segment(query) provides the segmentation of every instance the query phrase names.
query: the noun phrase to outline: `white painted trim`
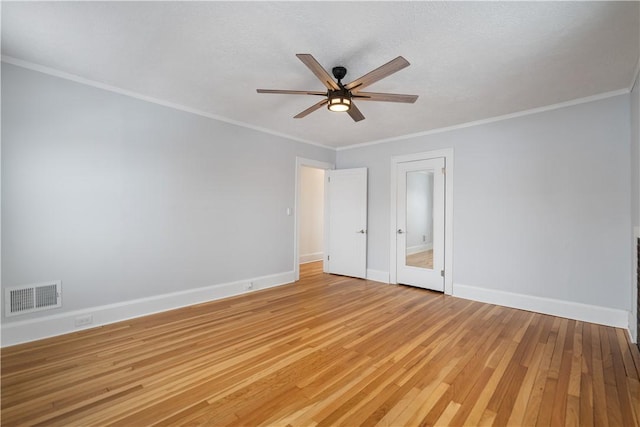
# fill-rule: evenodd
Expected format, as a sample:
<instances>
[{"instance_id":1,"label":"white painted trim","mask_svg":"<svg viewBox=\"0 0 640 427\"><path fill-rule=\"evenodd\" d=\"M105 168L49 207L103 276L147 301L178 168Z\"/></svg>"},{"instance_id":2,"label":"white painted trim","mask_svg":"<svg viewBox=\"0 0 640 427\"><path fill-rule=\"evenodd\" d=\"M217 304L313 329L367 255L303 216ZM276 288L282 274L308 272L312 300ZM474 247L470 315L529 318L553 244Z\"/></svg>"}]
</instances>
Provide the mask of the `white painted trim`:
<instances>
[{"instance_id":1,"label":"white painted trim","mask_svg":"<svg viewBox=\"0 0 640 427\"><path fill-rule=\"evenodd\" d=\"M304 254L300 255L299 260L299 264L303 264L313 262L319 261L323 260L323 252L316 252L318 253Z\"/></svg>"},{"instance_id":2,"label":"white painted trim","mask_svg":"<svg viewBox=\"0 0 640 427\"><path fill-rule=\"evenodd\" d=\"M453 199L454 177L454 148L446 148L442 149L404 155L400 155L392 156L390 162L390 194L390 256L389 283L397 284L397 264L396 259L397 255L396 244L397 214L396 209L397 187L397 176L396 169L398 163L423 160L435 158L444 157L446 170L445 179L445 262L444 293L448 295L453 294Z\"/></svg>"},{"instance_id":3,"label":"white painted trim","mask_svg":"<svg viewBox=\"0 0 640 427\"><path fill-rule=\"evenodd\" d=\"M425 131L388 138L362 143L345 146L336 148L336 151L341 151L403 140L461 129L510 119L539 113L577 105L630 93L630 89L621 89L590 96L550 105L521 111L474 121L454 125L446 127L432 129Z\"/></svg>"},{"instance_id":4,"label":"white painted trim","mask_svg":"<svg viewBox=\"0 0 640 427\"><path fill-rule=\"evenodd\" d=\"M366 274L366 279L369 280L388 284L390 283L389 278L389 273L390 272L377 270L367 269Z\"/></svg>"},{"instance_id":5,"label":"white painted trim","mask_svg":"<svg viewBox=\"0 0 640 427\"><path fill-rule=\"evenodd\" d=\"M264 289L293 282L293 271L281 273L177 292L73 311L60 313L38 318L2 324L2 347L28 342L122 321L178 308L238 295L247 292L246 285L253 283L253 290ZM86 327L75 327L74 321L76 317L89 314L93 315L93 324Z\"/></svg>"},{"instance_id":6,"label":"white painted trim","mask_svg":"<svg viewBox=\"0 0 640 427\"><path fill-rule=\"evenodd\" d=\"M301 157L296 157L295 172L295 184L294 203L295 207L294 212L294 258L293 262L294 280L298 281L300 277L300 271L299 264L300 260L299 247L299 236L300 236L298 211L300 211L300 167L309 167L327 170L335 169L335 164ZM327 186L325 181L324 190L324 218L323 253L328 253L328 239L327 190ZM323 271L327 272L328 268L326 258L323 258Z\"/></svg>"},{"instance_id":7,"label":"white painted trim","mask_svg":"<svg viewBox=\"0 0 640 427\"><path fill-rule=\"evenodd\" d=\"M177 110L186 112L249 129L284 138L334 151L335 148L311 141L244 122L231 119L222 116L161 99L148 96L136 92L84 78L80 76L58 70L5 55L2 55L1 60L3 62L56 77L104 90L152 103Z\"/></svg>"},{"instance_id":8,"label":"white painted trim","mask_svg":"<svg viewBox=\"0 0 640 427\"><path fill-rule=\"evenodd\" d=\"M514 293L455 283L453 296L466 299L540 313L621 328L628 329L628 311L561 300Z\"/></svg>"}]
</instances>

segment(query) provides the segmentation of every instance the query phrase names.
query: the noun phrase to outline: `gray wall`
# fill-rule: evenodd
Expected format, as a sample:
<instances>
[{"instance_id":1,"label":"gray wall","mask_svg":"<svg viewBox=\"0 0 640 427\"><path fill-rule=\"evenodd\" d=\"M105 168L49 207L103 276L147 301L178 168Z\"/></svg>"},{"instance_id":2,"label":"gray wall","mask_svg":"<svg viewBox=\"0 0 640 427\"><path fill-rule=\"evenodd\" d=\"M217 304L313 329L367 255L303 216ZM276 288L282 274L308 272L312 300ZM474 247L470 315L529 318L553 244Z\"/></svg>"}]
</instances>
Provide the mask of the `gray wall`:
<instances>
[{"instance_id":1,"label":"gray wall","mask_svg":"<svg viewBox=\"0 0 640 427\"><path fill-rule=\"evenodd\" d=\"M286 216L286 208L294 208L295 156L334 163L335 152L135 99L6 64L2 67L2 287L61 279L63 286L63 312L293 270L293 216ZM5 322L49 315L50 311L4 319Z\"/></svg>"},{"instance_id":2,"label":"gray wall","mask_svg":"<svg viewBox=\"0 0 640 427\"><path fill-rule=\"evenodd\" d=\"M390 156L453 147L455 152L453 281L460 284L620 309L629 310L631 260L629 254L631 239L630 173L629 94L588 103L487 124L386 143L338 151L337 164L338 168L369 167L369 231L368 268L385 271L389 269Z\"/></svg>"},{"instance_id":3,"label":"gray wall","mask_svg":"<svg viewBox=\"0 0 640 427\"><path fill-rule=\"evenodd\" d=\"M631 93L631 154L630 158L632 174L631 179L631 185L632 223L635 229L634 233L636 237L640 234L638 228L640 228L640 82L637 75L636 80ZM638 334L637 325L638 296L637 293L637 273L636 268L632 268L631 273L632 278L631 295L631 309L630 330L633 337L637 339ZM632 261L636 267L637 248L635 240L632 245Z\"/></svg>"},{"instance_id":4,"label":"gray wall","mask_svg":"<svg viewBox=\"0 0 640 427\"><path fill-rule=\"evenodd\" d=\"M636 82L631 93L630 101L631 107L631 154L630 158L631 166L631 208L632 222L634 227L640 226L640 142L639 129L640 113L639 109L640 89L639 90L640 83Z\"/></svg>"},{"instance_id":5,"label":"gray wall","mask_svg":"<svg viewBox=\"0 0 640 427\"><path fill-rule=\"evenodd\" d=\"M640 222L637 169L632 172L630 153L638 159L638 92L538 114L395 142L345 150L337 153L157 105L5 64L2 73L2 287L61 279L65 293L62 312L293 270L293 217L285 215L286 208L294 205L295 156L299 156L351 167L369 167L369 230L368 269L389 270L389 184L390 156L450 147L455 149L454 226L454 283L629 310L631 259L629 229ZM49 315L45 312L11 318L3 318L3 322Z\"/></svg>"}]
</instances>

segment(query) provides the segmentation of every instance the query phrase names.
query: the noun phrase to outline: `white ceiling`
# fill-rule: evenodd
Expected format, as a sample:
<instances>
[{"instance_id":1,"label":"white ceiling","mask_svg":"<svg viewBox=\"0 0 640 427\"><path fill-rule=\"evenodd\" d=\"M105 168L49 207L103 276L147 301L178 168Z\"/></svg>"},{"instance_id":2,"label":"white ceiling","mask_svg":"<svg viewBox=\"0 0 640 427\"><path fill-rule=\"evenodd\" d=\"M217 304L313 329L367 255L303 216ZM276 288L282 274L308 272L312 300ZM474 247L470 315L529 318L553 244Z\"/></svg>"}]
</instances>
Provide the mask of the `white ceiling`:
<instances>
[{"instance_id":1,"label":"white ceiling","mask_svg":"<svg viewBox=\"0 0 640 427\"><path fill-rule=\"evenodd\" d=\"M302 140L337 147L397 137L535 108L611 91L629 89L638 62L640 41L640 2L362 2L2 2L2 55L75 75L112 86ZM315 76L296 58L295 53L310 53L328 70L339 64L348 68L346 83L402 54L412 65L368 87L366 91L419 94L416 104L361 102L357 104L367 119L355 124L348 115L321 109L300 120L292 117L319 100L311 96L256 94L256 88L325 90Z\"/></svg>"}]
</instances>

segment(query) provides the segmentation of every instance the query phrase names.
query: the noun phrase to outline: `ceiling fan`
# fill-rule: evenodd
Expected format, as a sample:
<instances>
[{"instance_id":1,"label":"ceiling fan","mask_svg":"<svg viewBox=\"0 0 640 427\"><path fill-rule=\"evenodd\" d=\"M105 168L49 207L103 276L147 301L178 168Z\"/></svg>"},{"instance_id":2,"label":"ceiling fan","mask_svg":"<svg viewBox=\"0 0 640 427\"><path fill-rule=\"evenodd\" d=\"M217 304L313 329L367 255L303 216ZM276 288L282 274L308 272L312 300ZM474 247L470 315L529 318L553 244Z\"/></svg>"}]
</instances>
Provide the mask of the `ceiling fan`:
<instances>
[{"instance_id":1,"label":"ceiling fan","mask_svg":"<svg viewBox=\"0 0 640 427\"><path fill-rule=\"evenodd\" d=\"M310 69L327 88L327 92L315 91L257 89L257 93L288 94L321 96L325 98L293 117L302 118L326 105L330 111L339 112L347 112L354 121L358 122L365 118L353 102L356 99L360 101L378 101L408 103L414 103L419 96L413 95L367 92L360 91L370 85L410 65L407 60L400 56L357 79L347 84L341 82L348 70L341 66L333 67L332 72L337 82L333 80L329 74L311 54L297 54L296 56Z\"/></svg>"}]
</instances>

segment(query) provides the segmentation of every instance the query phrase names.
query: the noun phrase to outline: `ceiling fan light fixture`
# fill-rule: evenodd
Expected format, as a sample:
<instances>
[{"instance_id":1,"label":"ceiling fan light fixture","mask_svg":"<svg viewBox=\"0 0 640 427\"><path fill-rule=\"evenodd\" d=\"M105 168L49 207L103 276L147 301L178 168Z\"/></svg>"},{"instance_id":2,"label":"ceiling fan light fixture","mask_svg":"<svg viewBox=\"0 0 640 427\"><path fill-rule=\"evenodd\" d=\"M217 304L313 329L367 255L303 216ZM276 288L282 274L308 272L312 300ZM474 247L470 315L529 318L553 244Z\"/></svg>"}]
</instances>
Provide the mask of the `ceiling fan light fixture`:
<instances>
[{"instance_id":1,"label":"ceiling fan light fixture","mask_svg":"<svg viewBox=\"0 0 640 427\"><path fill-rule=\"evenodd\" d=\"M295 54L299 59L313 72L326 88L327 92L295 90L263 89L257 89L257 93L286 94L323 96L322 100L294 116L295 119L303 118L326 105L329 111L338 112L346 112L356 122L366 119L353 101L353 97L362 100L409 103L414 103L418 97L417 95L410 95L387 93L361 92L362 89L410 65L401 55L346 85L342 84L342 79L347 75L347 69L341 66L333 67L332 71L333 77L325 70L311 54Z\"/></svg>"},{"instance_id":2,"label":"ceiling fan light fixture","mask_svg":"<svg viewBox=\"0 0 640 427\"><path fill-rule=\"evenodd\" d=\"M351 107L351 97L347 90L340 90L330 93L328 100L328 110L335 112L344 112L348 111Z\"/></svg>"}]
</instances>

